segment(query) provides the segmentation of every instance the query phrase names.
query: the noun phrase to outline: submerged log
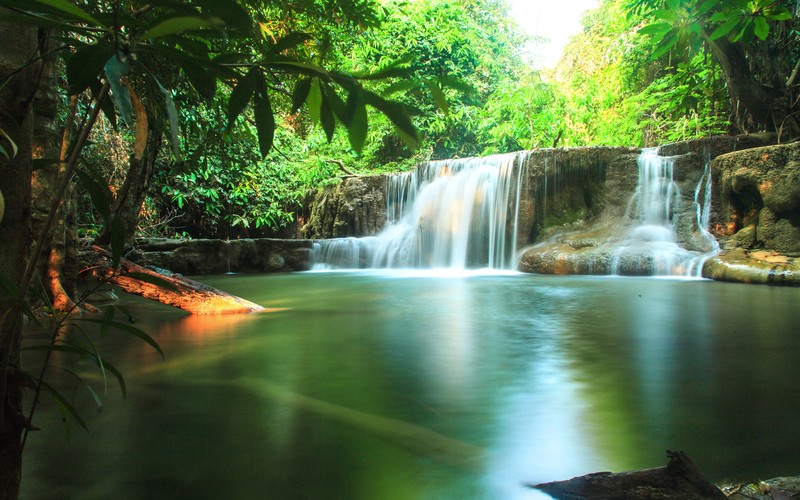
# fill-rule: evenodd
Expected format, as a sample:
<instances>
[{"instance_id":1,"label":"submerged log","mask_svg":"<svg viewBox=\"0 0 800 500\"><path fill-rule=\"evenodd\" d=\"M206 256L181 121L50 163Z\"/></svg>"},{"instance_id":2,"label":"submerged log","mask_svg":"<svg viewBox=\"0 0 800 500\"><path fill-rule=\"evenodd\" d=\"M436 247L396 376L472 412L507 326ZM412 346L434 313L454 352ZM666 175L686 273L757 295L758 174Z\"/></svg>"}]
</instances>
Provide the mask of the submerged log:
<instances>
[{"instance_id":1,"label":"submerged log","mask_svg":"<svg viewBox=\"0 0 800 500\"><path fill-rule=\"evenodd\" d=\"M532 487L546 493L557 499L566 500L592 499L601 500L623 500L668 499L680 498L686 500L717 499L723 500L727 497L719 488L704 478L695 465L683 452L666 451L669 461L667 466L637 471L619 473L601 472L578 477L568 480L539 484Z\"/></svg>"},{"instance_id":2,"label":"submerged log","mask_svg":"<svg viewBox=\"0 0 800 500\"><path fill-rule=\"evenodd\" d=\"M230 314L265 311L264 307L210 286L187 278L178 274L161 274L133 263L124 258L120 259L119 269L111 268L111 254L105 249L95 246L91 248L100 256L99 262L88 270L93 277L104 280L119 287L126 292L134 294L196 314Z\"/></svg>"}]
</instances>

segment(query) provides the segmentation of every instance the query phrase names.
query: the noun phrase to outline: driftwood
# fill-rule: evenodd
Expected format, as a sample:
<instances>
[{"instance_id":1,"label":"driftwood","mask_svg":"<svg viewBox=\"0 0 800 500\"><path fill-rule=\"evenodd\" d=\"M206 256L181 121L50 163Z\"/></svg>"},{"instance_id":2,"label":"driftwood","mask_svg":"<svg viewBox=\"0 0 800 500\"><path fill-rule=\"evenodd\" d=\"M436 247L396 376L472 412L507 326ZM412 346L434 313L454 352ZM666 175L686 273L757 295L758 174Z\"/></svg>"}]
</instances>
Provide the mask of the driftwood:
<instances>
[{"instance_id":1,"label":"driftwood","mask_svg":"<svg viewBox=\"0 0 800 500\"><path fill-rule=\"evenodd\" d=\"M87 271L97 279L105 280L119 287L126 292L138 295L196 314L215 315L265 311L261 306L223 291L177 274L161 274L133 263L122 258L118 269L111 268L111 255L106 249L95 246L91 249L100 256L99 261Z\"/></svg>"},{"instance_id":2,"label":"driftwood","mask_svg":"<svg viewBox=\"0 0 800 500\"><path fill-rule=\"evenodd\" d=\"M599 500L630 500L673 499L678 498L686 500L715 499L725 500L727 497L719 488L705 479L691 460L682 452L666 451L669 461L666 467L619 473L601 472L578 477L568 480L539 484L532 487L548 494L557 499L564 500L594 499Z\"/></svg>"}]
</instances>

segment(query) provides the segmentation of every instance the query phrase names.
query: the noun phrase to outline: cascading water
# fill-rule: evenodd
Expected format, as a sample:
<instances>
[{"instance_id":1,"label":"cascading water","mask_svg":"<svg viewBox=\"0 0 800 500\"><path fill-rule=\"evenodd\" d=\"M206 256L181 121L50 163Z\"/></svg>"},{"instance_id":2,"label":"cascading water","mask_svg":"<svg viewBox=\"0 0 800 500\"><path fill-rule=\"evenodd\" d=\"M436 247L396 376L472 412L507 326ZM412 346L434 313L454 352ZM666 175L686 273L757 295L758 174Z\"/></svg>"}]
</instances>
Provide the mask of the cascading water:
<instances>
[{"instance_id":1,"label":"cascading water","mask_svg":"<svg viewBox=\"0 0 800 500\"><path fill-rule=\"evenodd\" d=\"M648 274L660 276L691 276L700 277L703 263L718 251L719 247L707 229L710 216L711 179L710 160L706 160L704 172L694 191L694 201L696 205L696 228L702 241L696 244L698 251L688 250L679 244L676 213L681 199L678 186L674 179L674 158L658 156L657 149L645 149L638 159L639 176L637 187L628 205L627 216L636 221L626 238L617 247L612 257L611 274ZM702 192L703 200L699 200Z\"/></svg>"},{"instance_id":2,"label":"cascading water","mask_svg":"<svg viewBox=\"0 0 800 500\"><path fill-rule=\"evenodd\" d=\"M312 255L315 269L348 268L441 268L460 269L477 268L510 269L514 266L521 177L526 153L516 153L489 157L434 161L420 165L414 172L391 176L387 188L387 224L379 235L372 237L323 240L315 243Z\"/></svg>"}]
</instances>

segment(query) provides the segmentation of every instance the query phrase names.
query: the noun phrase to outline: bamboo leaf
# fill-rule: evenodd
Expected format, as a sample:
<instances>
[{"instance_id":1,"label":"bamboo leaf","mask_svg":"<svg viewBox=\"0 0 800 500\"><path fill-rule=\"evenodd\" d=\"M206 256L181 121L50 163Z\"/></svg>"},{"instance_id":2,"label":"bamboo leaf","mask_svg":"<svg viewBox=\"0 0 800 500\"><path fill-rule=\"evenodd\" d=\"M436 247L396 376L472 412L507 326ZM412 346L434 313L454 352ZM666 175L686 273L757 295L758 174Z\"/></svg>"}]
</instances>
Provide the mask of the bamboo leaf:
<instances>
[{"instance_id":1,"label":"bamboo leaf","mask_svg":"<svg viewBox=\"0 0 800 500\"><path fill-rule=\"evenodd\" d=\"M106 183L98 181L101 177L93 172L92 176L83 170L77 170L76 175L79 181L89 195L93 205L106 223L110 223L110 212L112 196Z\"/></svg>"},{"instance_id":2,"label":"bamboo leaf","mask_svg":"<svg viewBox=\"0 0 800 500\"><path fill-rule=\"evenodd\" d=\"M101 27L104 25L99 21L67 0L29 0L30 2L46 6L64 13L73 18L81 20L97 27Z\"/></svg>"},{"instance_id":3,"label":"bamboo leaf","mask_svg":"<svg viewBox=\"0 0 800 500\"><path fill-rule=\"evenodd\" d=\"M426 80L425 83L428 88L435 103L438 109L445 113L449 113L450 107L446 97L444 93L438 83L434 81L430 80Z\"/></svg>"},{"instance_id":4,"label":"bamboo leaf","mask_svg":"<svg viewBox=\"0 0 800 500\"><path fill-rule=\"evenodd\" d=\"M365 104L359 92L352 92L348 104L348 108L353 108L350 122L347 126L349 142L353 150L360 153L366 140L368 129L368 117Z\"/></svg>"},{"instance_id":5,"label":"bamboo leaf","mask_svg":"<svg viewBox=\"0 0 800 500\"><path fill-rule=\"evenodd\" d=\"M270 52L274 54L278 54L284 51L295 47L312 39L311 35L301 32L293 32L280 39L270 48Z\"/></svg>"},{"instance_id":6,"label":"bamboo leaf","mask_svg":"<svg viewBox=\"0 0 800 500\"><path fill-rule=\"evenodd\" d=\"M388 101L373 93L368 91L364 91L364 96L366 103L374 107L386 116L392 122L401 138L409 147L414 148L418 147L421 140L418 132L411 120L409 113L399 104L394 102Z\"/></svg>"},{"instance_id":7,"label":"bamboo leaf","mask_svg":"<svg viewBox=\"0 0 800 500\"><path fill-rule=\"evenodd\" d=\"M329 144L332 140L335 128L335 116L327 97L326 93L322 93L320 109L320 122L328 140Z\"/></svg>"},{"instance_id":8,"label":"bamboo leaf","mask_svg":"<svg viewBox=\"0 0 800 500\"><path fill-rule=\"evenodd\" d=\"M216 28L225 25L221 19L214 17L208 18L183 16L168 19L157 24L143 33L140 38L143 39L154 39L173 34L201 29Z\"/></svg>"},{"instance_id":9,"label":"bamboo leaf","mask_svg":"<svg viewBox=\"0 0 800 500\"><path fill-rule=\"evenodd\" d=\"M16 157L18 152L18 147L13 139L1 128L0 129L0 136L4 137L8 142L10 145L12 149L12 153L10 158L8 159ZM8 155L5 156L8 158Z\"/></svg>"},{"instance_id":10,"label":"bamboo leaf","mask_svg":"<svg viewBox=\"0 0 800 500\"><path fill-rule=\"evenodd\" d=\"M319 123L321 118L322 94L321 92L319 79L315 78L311 81L308 97L306 102L310 117L313 123Z\"/></svg>"},{"instance_id":11,"label":"bamboo leaf","mask_svg":"<svg viewBox=\"0 0 800 500\"><path fill-rule=\"evenodd\" d=\"M110 233L110 244L112 256L112 267L116 269L119 265L124 247L125 241L125 226L122 220L115 214L112 215L109 227Z\"/></svg>"},{"instance_id":12,"label":"bamboo leaf","mask_svg":"<svg viewBox=\"0 0 800 500\"><path fill-rule=\"evenodd\" d=\"M638 31L639 34L648 35L663 35L668 32L672 29L672 24L665 22L661 22L659 23L655 23L645 26Z\"/></svg>"},{"instance_id":13,"label":"bamboo leaf","mask_svg":"<svg viewBox=\"0 0 800 500\"><path fill-rule=\"evenodd\" d=\"M236 119L244 110L251 99L255 90L255 69L251 69L248 73L239 80L231 92L228 104L227 119L228 117L228 129L232 127Z\"/></svg>"},{"instance_id":14,"label":"bamboo leaf","mask_svg":"<svg viewBox=\"0 0 800 500\"><path fill-rule=\"evenodd\" d=\"M298 112L309 96L311 87L311 79L307 78L300 78L295 86L292 96L292 104L291 113Z\"/></svg>"},{"instance_id":15,"label":"bamboo leaf","mask_svg":"<svg viewBox=\"0 0 800 500\"><path fill-rule=\"evenodd\" d=\"M258 140L260 153L262 157L266 157L273 145L275 128L275 121L270 101L265 89L256 95L254 103L254 111Z\"/></svg>"},{"instance_id":16,"label":"bamboo leaf","mask_svg":"<svg viewBox=\"0 0 800 500\"><path fill-rule=\"evenodd\" d=\"M52 396L64 413L70 415L82 428L88 432L89 428L76 409L58 390L43 380L38 380L42 388Z\"/></svg>"},{"instance_id":17,"label":"bamboo leaf","mask_svg":"<svg viewBox=\"0 0 800 500\"><path fill-rule=\"evenodd\" d=\"M146 333L138 328L123 322L114 321L109 324L110 327L117 331L131 335L140 339L149 345L161 355L162 359L164 358L164 354L158 343ZM97 324L102 322L103 320L88 318L82 318L76 321L88 323L93 323Z\"/></svg>"}]
</instances>

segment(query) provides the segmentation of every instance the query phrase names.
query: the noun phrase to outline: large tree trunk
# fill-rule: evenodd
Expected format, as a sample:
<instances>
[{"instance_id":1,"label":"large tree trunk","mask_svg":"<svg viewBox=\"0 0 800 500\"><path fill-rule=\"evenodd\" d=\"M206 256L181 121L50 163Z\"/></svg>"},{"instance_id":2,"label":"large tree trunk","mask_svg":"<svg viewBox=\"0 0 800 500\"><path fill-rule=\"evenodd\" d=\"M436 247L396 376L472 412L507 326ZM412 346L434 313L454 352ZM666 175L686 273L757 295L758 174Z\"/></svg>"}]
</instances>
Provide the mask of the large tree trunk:
<instances>
[{"instance_id":1,"label":"large tree trunk","mask_svg":"<svg viewBox=\"0 0 800 500\"><path fill-rule=\"evenodd\" d=\"M32 101L37 88L38 65L28 63L35 60L37 45L36 29L2 22L6 9L0 7L0 129L14 141L19 149L17 155L9 161L0 156L0 189L5 199L5 213L0 225L0 275L18 288L21 284L30 246L30 233L32 114ZM0 498L14 498L18 497L21 472L21 435L24 423L20 382L15 374L19 366L19 354L22 325L22 292L12 297L3 289L0 293L0 402L2 406L0 413ZM3 138L3 145L10 155L10 144Z\"/></svg>"},{"instance_id":2,"label":"large tree trunk","mask_svg":"<svg viewBox=\"0 0 800 500\"><path fill-rule=\"evenodd\" d=\"M209 315L232 314L255 312L264 312L266 308L223 291L174 273L160 274L121 258L119 268L113 268L110 263L112 254L96 245L93 249L101 259L90 268L92 276L120 287L126 292L138 295L168 305L182 309L193 314Z\"/></svg>"},{"instance_id":3,"label":"large tree trunk","mask_svg":"<svg viewBox=\"0 0 800 500\"><path fill-rule=\"evenodd\" d=\"M793 115L787 90L781 78L772 75L767 87L753 74L750 63L741 45L732 43L725 38L709 41L709 46L717 59L725 76L727 85L736 114L736 125L744 132L763 130L779 132L783 140L798 136L800 129L797 117Z\"/></svg>"},{"instance_id":4,"label":"large tree trunk","mask_svg":"<svg viewBox=\"0 0 800 500\"><path fill-rule=\"evenodd\" d=\"M60 178L66 175L65 165L76 102L75 96L71 99L68 119L64 133L59 130L58 117L57 65L55 55L51 53L55 47L55 35L43 29L40 36L40 52L45 55L38 91L34 103L34 159L43 160L38 168L33 172L32 191L33 200L32 225L34 240L40 237L49 213L54 204L58 204L58 212L46 241L38 258L37 269L49 300L56 310L71 311L75 305L72 297L76 295L76 276L68 276L66 269L67 255L73 253L72 248L76 243L74 228L70 228L67 221L74 222L75 207L69 192L59 201L56 193ZM72 272L78 272L73 265Z\"/></svg>"}]
</instances>

